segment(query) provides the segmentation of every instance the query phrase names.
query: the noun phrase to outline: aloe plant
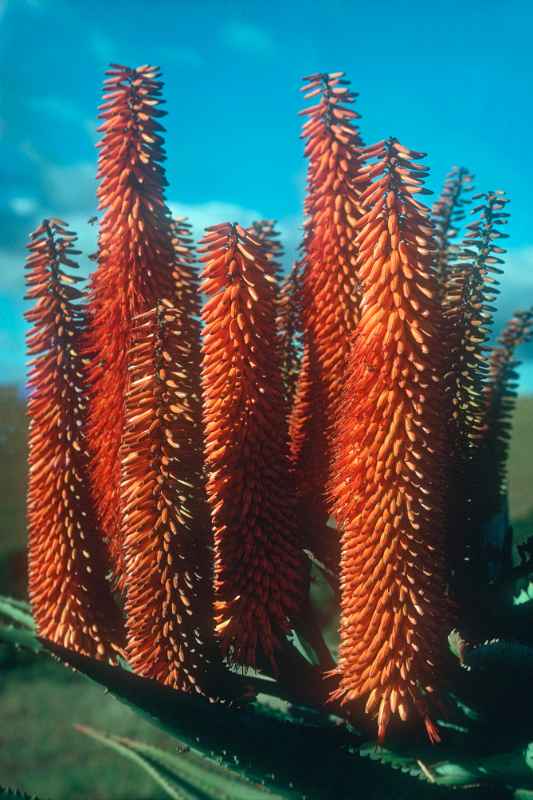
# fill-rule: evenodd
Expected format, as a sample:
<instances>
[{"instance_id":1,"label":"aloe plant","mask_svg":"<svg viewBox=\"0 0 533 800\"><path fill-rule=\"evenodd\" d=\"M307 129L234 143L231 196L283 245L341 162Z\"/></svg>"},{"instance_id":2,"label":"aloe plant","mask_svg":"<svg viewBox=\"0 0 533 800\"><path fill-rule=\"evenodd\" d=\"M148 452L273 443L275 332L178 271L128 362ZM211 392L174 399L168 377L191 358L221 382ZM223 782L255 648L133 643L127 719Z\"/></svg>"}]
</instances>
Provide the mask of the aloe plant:
<instances>
[{"instance_id":1,"label":"aloe plant","mask_svg":"<svg viewBox=\"0 0 533 800\"><path fill-rule=\"evenodd\" d=\"M532 311L518 312L489 358L486 351L502 248L496 242L507 219L502 192L482 194L462 245L453 244L463 221L472 177L463 169L449 180L433 214L418 199L425 194L423 155L391 139L363 147L343 72L308 75L304 132L309 168L302 255L289 283L280 288L275 224L265 219L246 229L235 221L209 227L199 248L200 276L186 220L172 220L165 202L159 71L152 67L110 66L102 110L99 202L104 212L90 293L72 287L76 238L59 219L45 220L32 235L28 262L30 376L29 521L30 605L0 597L0 641L75 669L176 739L173 751L87 727L81 719L76 729L146 772L165 796L187 800L284 798L427 797L460 789L466 796L526 798L533 790L533 606L531 545L520 546L521 564L512 566L512 533L506 513L506 460L516 389L516 347L531 336Z\"/></svg>"}]
</instances>

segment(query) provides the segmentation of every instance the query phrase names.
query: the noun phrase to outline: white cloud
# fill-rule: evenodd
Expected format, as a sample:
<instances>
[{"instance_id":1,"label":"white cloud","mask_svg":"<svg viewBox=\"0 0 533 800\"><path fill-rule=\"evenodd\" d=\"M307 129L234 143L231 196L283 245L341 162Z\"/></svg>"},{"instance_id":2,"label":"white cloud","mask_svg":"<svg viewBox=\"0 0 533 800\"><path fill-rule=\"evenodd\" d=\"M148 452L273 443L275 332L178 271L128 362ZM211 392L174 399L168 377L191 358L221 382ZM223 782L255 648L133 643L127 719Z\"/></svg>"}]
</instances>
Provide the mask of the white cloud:
<instances>
[{"instance_id":1,"label":"white cloud","mask_svg":"<svg viewBox=\"0 0 533 800\"><path fill-rule=\"evenodd\" d=\"M497 330L512 316L515 311L533 306L533 244L520 248L513 248L503 256L504 262L502 266L503 274L499 276L501 293L497 301L497 311L495 315Z\"/></svg>"},{"instance_id":2,"label":"white cloud","mask_svg":"<svg viewBox=\"0 0 533 800\"><path fill-rule=\"evenodd\" d=\"M38 205L36 199L31 197L19 196L11 198L8 204L10 208L17 216L25 217L34 213L37 209Z\"/></svg>"},{"instance_id":3,"label":"white cloud","mask_svg":"<svg viewBox=\"0 0 533 800\"><path fill-rule=\"evenodd\" d=\"M95 164L91 162L81 162L71 165L62 165L46 164L43 171L45 187L47 191L48 201L55 207L59 209L65 209L69 211L89 210L96 207L96 191Z\"/></svg>"},{"instance_id":4,"label":"white cloud","mask_svg":"<svg viewBox=\"0 0 533 800\"><path fill-rule=\"evenodd\" d=\"M254 221L270 217L257 210L221 201L214 201L206 203L191 204L176 202L168 203L173 216L182 216L187 217L193 228L193 236L197 241L201 238L206 228L212 225L225 222L238 222L244 227L248 226ZM301 238L301 220L299 216L288 216L277 221L277 225L284 250L283 264L287 270L296 258Z\"/></svg>"},{"instance_id":5,"label":"white cloud","mask_svg":"<svg viewBox=\"0 0 533 800\"><path fill-rule=\"evenodd\" d=\"M22 295L24 284L24 267L25 259L27 254L25 250L18 252L12 250L0 249L0 262L1 266L0 275L0 294L9 296L11 299Z\"/></svg>"},{"instance_id":6,"label":"white cloud","mask_svg":"<svg viewBox=\"0 0 533 800\"><path fill-rule=\"evenodd\" d=\"M173 216L187 217L193 229L194 238L198 239L203 235L205 228L215 224L226 222L237 222L245 227L249 225L255 220L261 219L265 216L261 212L234 204L221 201L212 201L207 203L191 204L176 202L170 202L169 207Z\"/></svg>"},{"instance_id":7,"label":"white cloud","mask_svg":"<svg viewBox=\"0 0 533 800\"><path fill-rule=\"evenodd\" d=\"M222 42L232 49L247 54L263 56L270 56L275 50L275 44L273 39L267 30L252 23L245 22L241 20L233 20L225 24L221 31Z\"/></svg>"},{"instance_id":8,"label":"white cloud","mask_svg":"<svg viewBox=\"0 0 533 800\"><path fill-rule=\"evenodd\" d=\"M533 245L529 245L521 248L513 248L504 256L505 262L503 268L505 273L502 277L502 281L514 287L533 290ZM533 302L533 296L530 301Z\"/></svg>"}]
</instances>

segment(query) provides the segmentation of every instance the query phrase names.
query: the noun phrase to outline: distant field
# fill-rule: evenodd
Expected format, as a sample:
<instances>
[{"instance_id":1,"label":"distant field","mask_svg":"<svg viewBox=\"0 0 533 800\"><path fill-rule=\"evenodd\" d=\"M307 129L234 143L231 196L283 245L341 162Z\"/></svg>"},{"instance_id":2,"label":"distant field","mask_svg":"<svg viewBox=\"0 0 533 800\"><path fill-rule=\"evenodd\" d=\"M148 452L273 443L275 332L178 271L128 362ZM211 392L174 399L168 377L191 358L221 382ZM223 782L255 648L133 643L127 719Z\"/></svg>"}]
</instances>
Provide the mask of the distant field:
<instances>
[{"instance_id":1,"label":"distant field","mask_svg":"<svg viewBox=\"0 0 533 800\"><path fill-rule=\"evenodd\" d=\"M518 519L530 515L533 511L533 396L519 398L513 425L513 434L509 467L509 490L511 513L513 518Z\"/></svg>"}]
</instances>

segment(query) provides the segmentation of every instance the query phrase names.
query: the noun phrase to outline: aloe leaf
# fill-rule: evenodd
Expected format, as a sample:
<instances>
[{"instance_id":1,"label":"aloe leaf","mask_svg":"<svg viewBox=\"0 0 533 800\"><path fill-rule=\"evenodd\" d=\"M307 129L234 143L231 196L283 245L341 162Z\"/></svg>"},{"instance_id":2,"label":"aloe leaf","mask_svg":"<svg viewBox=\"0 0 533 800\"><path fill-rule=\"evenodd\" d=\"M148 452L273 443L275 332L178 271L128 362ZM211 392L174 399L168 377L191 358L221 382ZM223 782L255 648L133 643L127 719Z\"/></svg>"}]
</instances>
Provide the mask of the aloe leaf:
<instances>
[{"instance_id":1,"label":"aloe leaf","mask_svg":"<svg viewBox=\"0 0 533 800\"><path fill-rule=\"evenodd\" d=\"M113 750L134 763L145 771L166 793L173 800L197 800L197 798L175 784L175 781L166 777L161 770L152 764L145 758L117 737L106 735L86 726L76 725L76 729L85 735L94 739L106 747Z\"/></svg>"},{"instance_id":2,"label":"aloe leaf","mask_svg":"<svg viewBox=\"0 0 533 800\"><path fill-rule=\"evenodd\" d=\"M22 601L15 600L8 597L0 596L0 614L1 614L7 617L12 621L23 625L30 630L35 630L35 624L31 614L31 610L28 604Z\"/></svg>"},{"instance_id":3,"label":"aloe leaf","mask_svg":"<svg viewBox=\"0 0 533 800\"><path fill-rule=\"evenodd\" d=\"M35 653L39 653L44 650L38 638L30 631L26 629L20 628L10 625L0 625L0 641L9 644L28 649Z\"/></svg>"},{"instance_id":4,"label":"aloe leaf","mask_svg":"<svg viewBox=\"0 0 533 800\"><path fill-rule=\"evenodd\" d=\"M48 642L42 644L63 661L105 687L119 699L133 707L161 729L169 733L196 753L239 773L255 785L260 784L268 786L280 797L292 800L303 795L310 799L335 800L341 797L349 797L354 787L363 780L369 785L389 780L380 766L357 758L356 746L362 741L347 725L333 722L327 714L316 714L303 724L255 703L237 709L227 704L210 702L203 697L176 692L155 682L76 654ZM398 789L398 776L389 782L391 791Z\"/></svg>"},{"instance_id":5,"label":"aloe leaf","mask_svg":"<svg viewBox=\"0 0 533 800\"><path fill-rule=\"evenodd\" d=\"M533 742L525 747L519 746L514 751L488 756L468 756L463 753L458 740L454 748L449 746L433 748L427 746L413 747L396 751L371 744L366 744L359 748L360 755L368 757L392 768L425 780L432 784L454 788L460 788L476 784L533 786Z\"/></svg>"},{"instance_id":6,"label":"aloe leaf","mask_svg":"<svg viewBox=\"0 0 533 800\"><path fill-rule=\"evenodd\" d=\"M207 759L198 756L188 749L178 753L169 752L148 744L122 737L108 737L134 751L142 757L156 763L183 782L193 788L204 793L213 800L269 800L279 800L282 795L276 794L263 787L254 786L251 782L243 779L233 771L212 763ZM82 726L77 726L83 733L86 729Z\"/></svg>"},{"instance_id":7,"label":"aloe leaf","mask_svg":"<svg viewBox=\"0 0 533 800\"><path fill-rule=\"evenodd\" d=\"M0 800L45 800L44 798L40 798L36 795L30 795L19 789L15 789L7 787L0 786Z\"/></svg>"},{"instance_id":8,"label":"aloe leaf","mask_svg":"<svg viewBox=\"0 0 533 800\"><path fill-rule=\"evenodd\" d=\"M516 606L527 604L533 604L533 581L529 581L527 585L522 587L518 592L513 598L513 605Z\"/></svg>"},{"instance_id":9,"label":"aloe leaf","mask_svg":"<svg viewBox=\"0 0 533 800\"><path fill-rule=\"evenodd\" d=\"M0 595L0 600L4 601L11 605L19 608L24 611L31 616L31 607L29 602L25 600L21 600L16 598Z\"/></svg>"},{"instance_id":10,"label":"aloe leaf","mask_svg":"<svg viewBox=\"0 0 533 800\"><path fill-rule=\"evenodd\" d=\"M412 753L406 753L396 752L373 743L366 743L359 748L359 755L388 766L392 768L421 779L427 779L427 775L420 766Z\"/></svg>"}]
</instances>

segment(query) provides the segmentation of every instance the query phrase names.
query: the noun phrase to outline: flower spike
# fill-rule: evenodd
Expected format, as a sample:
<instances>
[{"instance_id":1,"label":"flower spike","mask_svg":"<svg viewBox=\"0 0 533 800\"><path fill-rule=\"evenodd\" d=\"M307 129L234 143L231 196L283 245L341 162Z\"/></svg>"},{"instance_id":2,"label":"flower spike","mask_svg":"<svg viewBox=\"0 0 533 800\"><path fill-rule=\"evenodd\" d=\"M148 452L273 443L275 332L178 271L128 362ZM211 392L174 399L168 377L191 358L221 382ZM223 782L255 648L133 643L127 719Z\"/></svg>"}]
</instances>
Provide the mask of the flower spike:
<instances>
[{"instance_id":1,"label":"flower spike","mask_svg":"<svg viewBox=\"0 0 533 800\"><path fill-rule=\"evenodd\" d=\"M313 98L313 105L300 112L308 117L301 135L306 140L305 153L308 159L307 195L305 204L303 290L302 309L304 341L307 347L312 379L309 409L314 419L308 422L309 435L314 439L302 452L303 460L295 465L298 482L300 518L310 537L309 546L319 558L338 570L338 546L333 537L323 537L329 512L324 495L331 462L331 428L337 412L338 400L343 382L352 333L357 325L360 313L360 286L356 268L355 228L358 216L360 186L366 185L368 178L363 174L359 177L361 163L359 131L354 124L359 115L347 105L356 99L342 73L309 75L303 89L306 98ZM311 460L305 457L306 452L314 454Z\"/></svg>"},{"instance_id":2,"label":"flower spike","mask_svg":"<svg viewBox=\"0 0 533 800\"><path fill-rule=\"evenodd\" d=\"M488 519L503 510L507 491L507 464L512 426L511 420L517 398L517 368L519 364L515 354L517 348L533 339L533 308L526 311L518 311L508 322L491 354L489 379L484 391L484 423L478 446L476 462L482 471L479 489L484 498L483 509L484 519Z\"/></svg>"},{"instance_id":3,"label":"flower spike","mask_svg":"<svg viewBox=\"0 0 533 800\"><path fill-rule=\"evenodd\" d=\"M247 232L257 241L263 246L266 256L272 264L271 271L275 276L279 281L280 273L280 265L279 261L283 255L283 247L279 238L279 232L276 227L276 221L264 219L253 222Z\"/></svg>"},{"instance_id":4,"label":"flower spike","mask_svg":"<svg viewBox=\"0 0 533 800\"><path fill-rule=\"evenodd\" d=\"M435 266L437 277L441 286L441 293L446 291L446 286L450 262L457 250L453 242L454 238L458 235L461 224L465 218L466 214L465 208L470 201L468 193L472 191L474 177L466 168L454 166L447 176L440 196L433 206L432 211L432 218L434 225L434 235L436 247Z\"/></svg>"},{"instance_id":5,"label":"flower spike","mask_svg":"<svg viewBox=\"0 0 533 800\"><path fill-rule=\"evenodd\" d=\"M448 437L451 460L449 491L447 500L448 528L448 558L452 589L463 606L472 605L470 598L473 587L481 582L487 561L480 551L481 521L487 506L487 489L483 475L490 468L484 457L479 459L481 441L485 425L485 401L488 373L485 354L491 332L493 305L499 291L497 278L505 251L496 241L504 236L498 229L508 218L505 208L508 201L500 191L474 197L481 202L472 211L480 217L467 226L468 232L456 256L449 259L442 302L447 355L443 381L448 399L449 416Z\"/></svg>"},{"instance_id":6,"label":"flower spike","mask_svg":"<svg viewBox=\"0 0 533 800\"><path fill-rule=\"evenodd\" d=\"M128 652L130 663L137 673L183 691L204 691L209 675L209 633L211 581L205 573L209 516L203 486L199 398L193 385L194 363L182 329L182 311L162 302L158 307L135 318L129 355L129 389L126 398L125 426L121 450L122 472L121 495L125 573Z\"/></svg>"},{"instance_id":7,"label":"flower spike","mask_svg":"<svg viewBox=\"0 0 533 800\"><path fill-rule=\"evenodd\" d=\"M84 295L73 285L81 279L70 274L65 268L76 268L76 235L59 219L45 220L32 234L26 269L27 298L36 302L25 317L34 325L27 337L28 354L32 357L28 381L29 453L28 518L29 550L29 595L39 635L84 655L114 663L120 646L120 620L105 574L107 569L101 541L89 495L87 447L84 434L87 384L86 368L81 355L81 343L85 325L85 311L78 302Z\"/></svg>"},{"instance_id":8,"label":"flower spike","mask_svg":"<svg viewBox=\"0 0 533 800\"><path fill-rule=\"evenodd\" d=\"M173 247L169 213L164 204L163 193L166 181L161 163L165 157L160 133L163 129L157 119L165 113L159 109L161 90L158 68L146 66L134 69L115 64L108 70L103 103L100 108L102 140L99 144L99 206L104 212L100 227L98 250L98 266L91 279L87 352L91 360L91 391L88 433L91 456L91 483L99 517L117 580L122 585L122 563L119 492L120 476L119 450L124 421L123 401L127 383L127 367L126 356L133 317L153 307L159 298L166 297L176 302L172 271L175 255Z\"/></svg>"},{"instance_id":9,"label":"flower spike","mask_svg":"<svg viewBox=\"0 0 533 800\"><path fill-rule=\"evenodd\" d=\"M290 272L283 282L280 288L277 309L276 324L280 341L281 355L281 365L287 403L290 410L293 402L299 375L301 359L301 305L300 301L301 279L301 262L294 262Z\"/></svg>"},{"instance_id":10,"label":"flower spike","mask_svg":"<svg viewBox=\"0 0 533 800\"><path fill-rule=\"evenodd\" d=\"M330 489L334 517L342 532L339 687L334 696L343 703L366 697L366 712L377 717L379 739L383 739L392 715L404 720L416 713L423 718L430 739L439 739L432 717L434 705L431 694L442 681L439 671L442 641L448 631L444 534L444 495L447 470L444 399L439 381L444 358L440 335L440 311L436 300L438 285L432 266L434 247L427 209L415 198L426 191L421 182L426 170L415 161L423 155L409 150L393 139L366 150L377 162L372 170L376 180L362 193L363 215L358 222L359 270L364 287L363 311L350 356L336 431L335 453Z\"/></svg>"},{"instance_id":11,"label":"flower spike","mask_svg":"<svg viewBox=\"0 0 533 800\"><path fill-rule=\"evenodd\" d=\"M264 248L239 225L223 224L208 229L201 250L205 264L202 288L208 299L203 309L204 329L202 378L204 395L205 455L208 478L207 487L215 538L215 614L216 628L224 653L235 663L252 666L266 659L275 666L275 652L304 599L303 556L297 537L294 514L294 497L290 481L286 418L278 343L275 326L275 278Z\"/></svg>"}]
</instances>

